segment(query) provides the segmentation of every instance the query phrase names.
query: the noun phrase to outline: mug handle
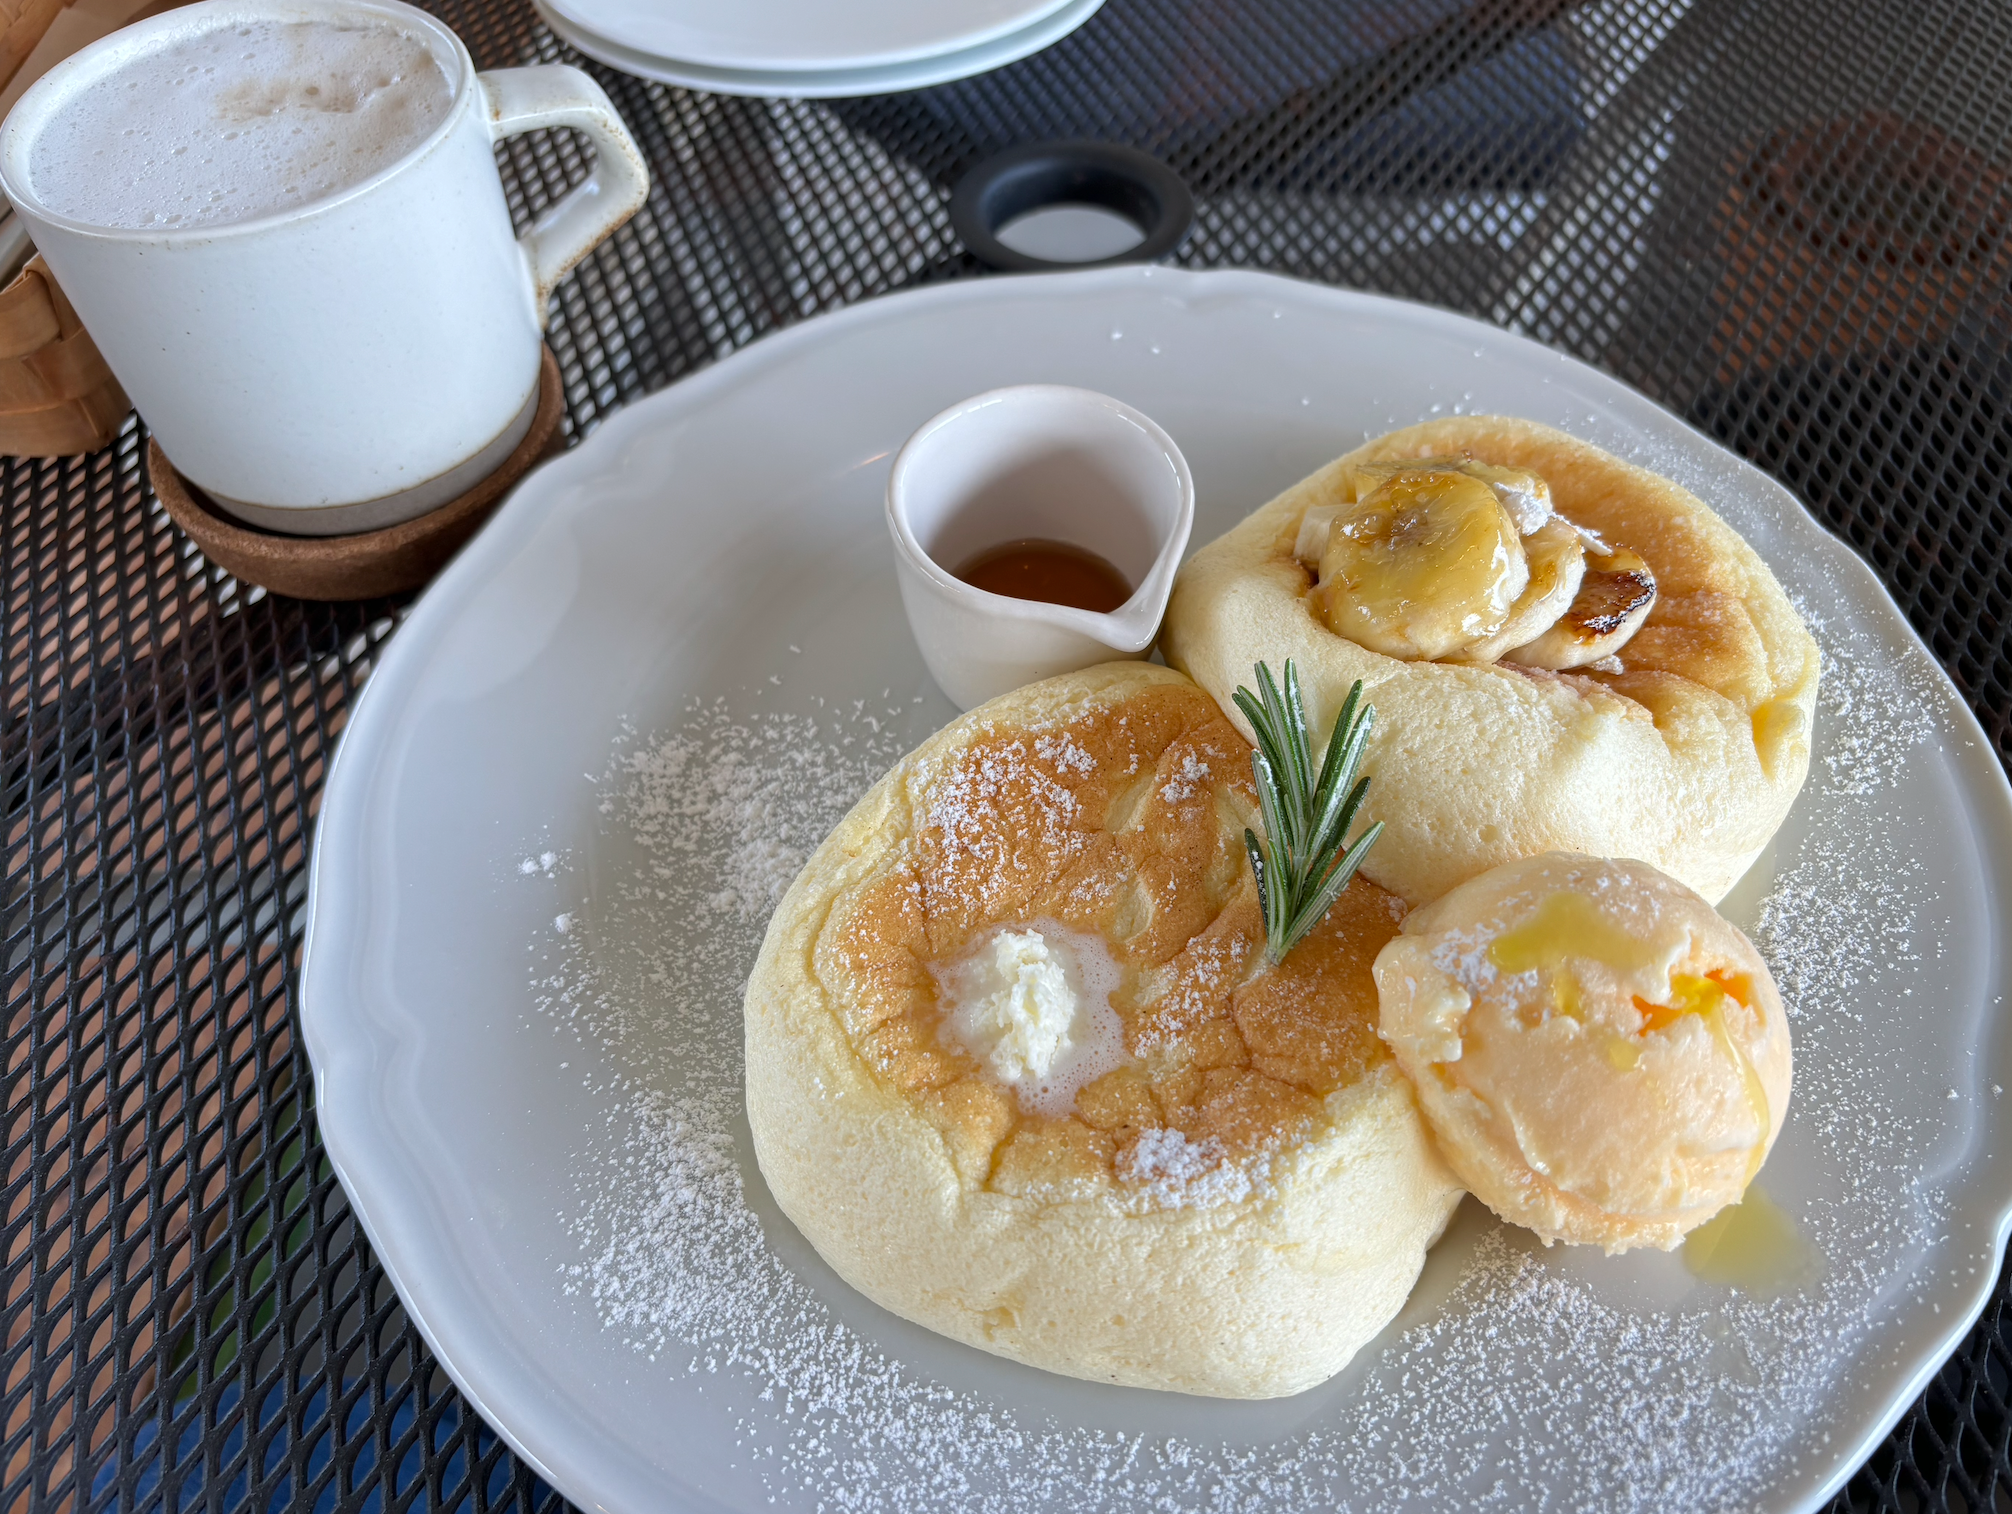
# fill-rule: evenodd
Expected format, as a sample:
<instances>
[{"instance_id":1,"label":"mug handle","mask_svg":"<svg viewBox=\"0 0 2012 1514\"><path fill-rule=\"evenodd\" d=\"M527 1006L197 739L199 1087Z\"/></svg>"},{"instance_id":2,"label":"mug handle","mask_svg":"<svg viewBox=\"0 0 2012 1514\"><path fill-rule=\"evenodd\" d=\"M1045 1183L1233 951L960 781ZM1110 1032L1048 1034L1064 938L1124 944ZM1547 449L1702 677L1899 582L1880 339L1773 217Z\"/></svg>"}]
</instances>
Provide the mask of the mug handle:
<instances>
[{"instance_id":1,"label":"mug handle","mask_svg":"<svg viewBox=\"0 0 2012 1514\"><path fill-rule=\"evenodd\" d=\"M545 326L550 295L561 278L642 206L650 186L642 156L601 86L579 69L562 63L484 71L477 76L486 100L488 128L493 141L549 126L583 131L592 141L596 160L588 178L543 212L519 242L525 257L540 327Z\"/></svg>"}]
</instances>

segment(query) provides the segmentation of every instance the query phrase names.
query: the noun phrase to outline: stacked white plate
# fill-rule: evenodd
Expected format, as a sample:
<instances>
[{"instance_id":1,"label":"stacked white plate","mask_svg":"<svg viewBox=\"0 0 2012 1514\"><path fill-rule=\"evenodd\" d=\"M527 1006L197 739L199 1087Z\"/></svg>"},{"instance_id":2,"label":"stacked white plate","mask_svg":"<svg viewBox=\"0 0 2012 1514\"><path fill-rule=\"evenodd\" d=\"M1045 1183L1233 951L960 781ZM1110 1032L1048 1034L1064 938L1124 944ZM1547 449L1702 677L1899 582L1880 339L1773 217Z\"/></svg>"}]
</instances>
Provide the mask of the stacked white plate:
<instances>
[{"instance_id":1,"label":"stacked white plate","mask_svg":"<svg viewBox=\"0 0 2012 1514\"><path fill-rule=\"evenodd\" d=\"M725 6L713 0L536 0L538 10L555 33L585 55L634 75L695 89L737 95L830 98L885 93L929 86L995 69L1046 47L1083 24L1104 0L857 0L838 6L819 0L738 0Z\"/></svg>"}]
</instances>

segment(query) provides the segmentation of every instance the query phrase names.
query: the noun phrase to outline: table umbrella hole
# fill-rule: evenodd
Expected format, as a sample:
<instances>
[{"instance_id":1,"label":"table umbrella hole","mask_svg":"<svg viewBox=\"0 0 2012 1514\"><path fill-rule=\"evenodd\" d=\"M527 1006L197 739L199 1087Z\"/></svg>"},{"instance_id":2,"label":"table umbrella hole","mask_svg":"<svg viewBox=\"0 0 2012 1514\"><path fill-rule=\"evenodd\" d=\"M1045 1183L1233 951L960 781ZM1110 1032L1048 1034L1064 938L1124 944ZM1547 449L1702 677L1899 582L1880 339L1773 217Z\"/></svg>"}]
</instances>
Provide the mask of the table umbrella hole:
<instances>
[{"instance_id":1,"label":"table umbrella hole","mask_svg":"<svg viewBox=\"0 0 2012 1514\"><path fill-rule=\"evenodd\" d=\"M993 155L966 172L954 188L949 209L952 228L966 249L984 265L1010 271L1041 271L1163 259L1177 252L1193 224L1195 203L1185 183L1167 164L1141 150L1116 143L1081 140L1027 143Z\"/></svg>"},{"instance_id":2,"label":"table umbrella hole","mask_svg":"<svg viewBox=\"0 0 2012 1514\"><path fill-rule=\"evenodd\" d=\"M1055 263L1089 263L1130 253L1146 235L1134 221L1114 210L1092 204L1066 203L1038 207L1015 217L995 231L998 241L1017 253Z\"/></svg>"}]
</instances>

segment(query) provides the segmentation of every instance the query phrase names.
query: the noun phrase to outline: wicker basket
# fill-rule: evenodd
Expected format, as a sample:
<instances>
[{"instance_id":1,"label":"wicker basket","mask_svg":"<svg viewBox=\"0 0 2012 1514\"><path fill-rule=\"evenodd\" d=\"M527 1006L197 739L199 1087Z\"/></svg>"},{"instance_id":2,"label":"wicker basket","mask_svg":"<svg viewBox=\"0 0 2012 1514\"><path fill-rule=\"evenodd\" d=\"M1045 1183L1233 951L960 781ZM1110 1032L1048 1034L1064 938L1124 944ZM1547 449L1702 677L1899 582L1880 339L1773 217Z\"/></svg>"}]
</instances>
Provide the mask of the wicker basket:
<instances>
[{"instance_id":1,"label":"wicker basket","mask_svg":"<svg viewBox=\"0 0 2012 1514\"><path fill-rule=\"evenodd\" d=\"M0 86L4 86L34 50L68 0L0 0Z\"/></svg>"},{"instance_id":2,"label":"wicker basket","mask_svg":"<svg viewBox=\"0 0 2012 1514\"><path fill-rule=\"evenodd\" d=\"M49 457L87 452L105 445L117 434L132 406L41 258L37 254L0 294L0 454Z\"/></svg>"}]
</instances>

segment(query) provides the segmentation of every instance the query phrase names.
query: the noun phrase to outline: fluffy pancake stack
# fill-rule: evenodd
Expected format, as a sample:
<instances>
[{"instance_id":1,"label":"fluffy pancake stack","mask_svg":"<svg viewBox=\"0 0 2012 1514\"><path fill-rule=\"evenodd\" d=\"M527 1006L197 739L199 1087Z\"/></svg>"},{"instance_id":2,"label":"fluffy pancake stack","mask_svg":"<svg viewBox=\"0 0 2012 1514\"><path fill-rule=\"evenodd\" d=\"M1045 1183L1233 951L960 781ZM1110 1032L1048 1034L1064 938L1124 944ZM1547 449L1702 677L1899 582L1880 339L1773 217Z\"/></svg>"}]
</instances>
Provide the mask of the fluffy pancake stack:
<instances>
[{"instance_id":1,"label":"fluffy pancake stack","mask_svg":"<svg viewBox=\"0 0 2012 1514\"><path fill-rule=\"evenodd\" d=\"M1399 1308L1460 1193L1422 1126L1412 1091L1377 1035L1372 961L1398 930L1402 906L1361 879L1282 967L1257 972L1263 929L1240 836L1255 815L1247 747L1206 694L1169 670L1127 662L1035 684L971 712L911 754L868 794L811 859L775 914L746 997L748 1109L761 1167L782 1208L850 1284L897 1313L980 1348L1083 1378L1239 1398L1295 1393L1329 1376ZM1128 1060L1081 1089L1069 1114L1036 1114L947 1030L940 981L999 927L1046 922L1104 942L1120 976L1108 1000L1122 1022Z\"/></svg>"},{"instance_id":2,"label":"fluffy pancake stack","mask_svg":"<svg viewBox=\"0 0 2012 1514\"><path fill-rule=\"evenodd\" d=\"M1712 908L1776 831L1805 777L1818 672L1816 647L1761 559L1703 503L1676 485L1544 426L1467 417L1398 431L1315 473L1196 555L1177 581L1161 644L1179 671L1119 662L1031 685L970 712L897 764L817 850L773 917L745 999L748 1110L760 1165L781 1207L848 1282L892 1311L992 1353L1088 1379L1241 1398L1295 1393L1328 1377L1396 1314L1466 1183L1496 1211L1552 1240L1666 1247L1742 1192L1781 1128L1791 1078L1788 1028L1764 962ZM1229 697L1258 662L1295 663L1320 735L1359 680L1376 712L1365 818L1387 829L1322 923L1272 965L1244 835L1261 828L1246 730ZM1423 569L1405 553L1427 536L1437 554Z\"/></svg>"},{"instance_id":3,"label":"fluffy pancake stack","mask_svg":"<svg viewBox=\"0 0 2012 1514\"><path fill-rule=\"evenodd\" d=\"M1380 718L1363 769L1374 776L1367 814L1389 827L1363 870L1414 905L1432 900L1491 866L1554 849L1647 860L1715 903L1745 871L1785 817L1807 772L1818 650L1761 558L1702 502L1674 483L1543 425L1500 417L1461 417L1410 427L1372 442L1298 483L1193 556L1176 583L1162 636L1164 654L1224 704L1258 661L1296 660L1316 727L1329 720L1358 678ZM1379 651L1330 627L1315 574L1295 555L1305 517L1350 501L1363 466L1448 455L1535 474L1546 482L1558 515L1638 554L1654 575L1655 605L1611 664L1559 672L1506 659L1485 663Z\"/></svg>"}]
</instances>

